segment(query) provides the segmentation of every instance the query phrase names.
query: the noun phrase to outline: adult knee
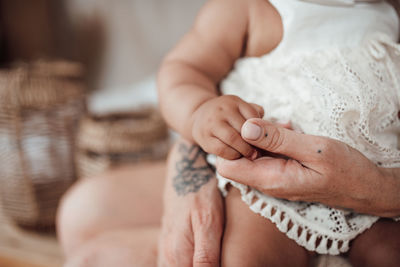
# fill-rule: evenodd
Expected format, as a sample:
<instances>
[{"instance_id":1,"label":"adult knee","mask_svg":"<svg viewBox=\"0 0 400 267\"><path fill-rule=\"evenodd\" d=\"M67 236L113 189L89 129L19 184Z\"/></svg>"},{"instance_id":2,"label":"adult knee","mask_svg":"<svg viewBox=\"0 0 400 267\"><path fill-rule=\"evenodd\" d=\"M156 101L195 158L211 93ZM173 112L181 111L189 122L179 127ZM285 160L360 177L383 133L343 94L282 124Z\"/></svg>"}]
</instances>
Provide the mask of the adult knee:
<instances>
[{"instance_id":1,"label":"adult knee","mask_svg":"<svg viewBox=\"0 0 400 267\"><path fill-rule=\"evenodd\" d=\"M102 234L86 243L77 251L68 257L64 267L107 267L112 266L125 267L129 267L133 266L138 267L156 267L157 251L156 242L154 237L142 241L140 237L136 239L136 235L129 234L129 230L124 232L107 233Z\"/></svg>"},{"instance_id":2,"label":"adult knee","mask_svg":"<svg viewBox=\"0 0 400 267\"><path fill-rule=\"evenodd\" d=\"M57 231L58 237L67 255L75 249L95 235L100 230L97 228L98 222L95 211L101 207L102 191L97 179L87 179L89 180L84 180L73 186L64 196L60 202L57 217Z\"/></svg>"}]
</instances>

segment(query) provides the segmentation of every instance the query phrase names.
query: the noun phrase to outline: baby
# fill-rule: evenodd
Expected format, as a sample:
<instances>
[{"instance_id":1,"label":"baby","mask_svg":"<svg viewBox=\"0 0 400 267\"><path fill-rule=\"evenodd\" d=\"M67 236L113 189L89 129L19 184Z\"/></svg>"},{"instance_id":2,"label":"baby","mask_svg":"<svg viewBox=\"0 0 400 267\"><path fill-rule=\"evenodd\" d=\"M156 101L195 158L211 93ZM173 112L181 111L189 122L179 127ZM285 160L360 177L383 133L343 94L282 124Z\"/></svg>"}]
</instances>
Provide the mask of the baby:
<instances>
[{"instance_id":1,"label":"baby","mask_svg":"<svg viewBox=\"0 0 400 267\"><path fill-rule=\"evenodd\" d=\"M254 118L292 122L293 128L298 128L308 134L321 135L340 140L356 148L374 162L384 167L400 167L400 153L397 147L397 135L400 131L400 125L397 115L399 108L399 75L400 48L397 44L399 19L393 7L382 1L322 0L209 0L200 12L194 26L168 55L161 66L158 80L161 110L169 125L187 139L197 144L206 152L227 159L236 159L243 156L253 160L260 156L256 149L244 141L240 134L242 126L247 119ZM363 249L350 246L350 241L366 230L371 233L363 242L367 245L379 234L386 233L385 238L397 238L390 235L391 228L381 229L379 233L371 225L380 223L379 218L335 209L316 203L294 202L270 197L244 185L236 183L217 175L221 190L226 196L226 223L222 246L222 266L294 266L307 266L314 252L334 255L352 250L362 258ZM391 254L387 253L386 257L391 264Z\"/></svg>"}]
</instances>

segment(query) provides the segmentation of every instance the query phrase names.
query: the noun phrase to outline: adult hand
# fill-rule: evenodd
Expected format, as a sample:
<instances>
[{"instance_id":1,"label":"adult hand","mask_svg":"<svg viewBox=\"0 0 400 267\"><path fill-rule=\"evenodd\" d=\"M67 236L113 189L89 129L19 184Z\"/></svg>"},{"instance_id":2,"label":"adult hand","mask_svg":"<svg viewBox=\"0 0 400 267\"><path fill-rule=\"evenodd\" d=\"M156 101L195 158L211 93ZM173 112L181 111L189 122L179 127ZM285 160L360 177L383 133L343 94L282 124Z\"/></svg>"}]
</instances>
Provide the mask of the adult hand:
<instances>
[{"instance_id":1,"label":"adult hand","mask_svg":"<svg viewBox=\"0 0 400 267\"><path fill-rule=\"evenodd\" d=\"M319 202L332 207L345 208L368 214L383 216L399 216L399 179L393 179L393 175L387 175L387 170L379 168L359 152L342 142L324 137L307 135L287 129L260 119L249 119L243 126L241 132L242 137L249 143L265 151L275 153L275 156L262 156L253 161L243 158L234 161L218 159L217 164L217 170L220 174L233 180L253 187L268 195L295 201Z\"/></svg>"},{"instance_id":2,"label":"adult hand","mask_svg":"<svg viewBox=\"0 0 400 267\"><path fill-rule=\"evenodd\" d=\"M222 198L216 184L214 171L209 167L205 160L205 154L199 147L184 141L180 141L173 149L170 155L169 160L165 193L164 205L164 213L159 244L158 263L159 266L206 267L219 266L220 247L224 220L224 215Z\"/></svg>"}]
</instances>

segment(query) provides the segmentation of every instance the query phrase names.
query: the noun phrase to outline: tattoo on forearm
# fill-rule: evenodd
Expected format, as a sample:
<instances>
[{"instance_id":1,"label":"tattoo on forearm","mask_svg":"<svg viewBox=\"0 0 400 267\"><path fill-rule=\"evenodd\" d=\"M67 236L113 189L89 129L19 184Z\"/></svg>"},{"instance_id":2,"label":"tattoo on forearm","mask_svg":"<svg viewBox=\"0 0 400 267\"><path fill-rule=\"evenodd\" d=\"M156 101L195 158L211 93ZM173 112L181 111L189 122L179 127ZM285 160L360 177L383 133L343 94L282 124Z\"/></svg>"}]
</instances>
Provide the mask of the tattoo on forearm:
<instances>
[{"instance_id":1,"label":"tattoo on forearm","mask_svg":"<svg viewBox=\"0 0 400 267\"><path fill-rule=\"evenodd\" d=\"M189 145L181 142L178 149L178 153L181 155L181 159L176 163L176 167L177 175L173 179L173 186L177 194L181 196L187 195L189 193L195 193L213 177L214 177L214 172L211 166L207 163L206 158L206 154L199 146L195 145Z\"/></svg>"}]
</instances>

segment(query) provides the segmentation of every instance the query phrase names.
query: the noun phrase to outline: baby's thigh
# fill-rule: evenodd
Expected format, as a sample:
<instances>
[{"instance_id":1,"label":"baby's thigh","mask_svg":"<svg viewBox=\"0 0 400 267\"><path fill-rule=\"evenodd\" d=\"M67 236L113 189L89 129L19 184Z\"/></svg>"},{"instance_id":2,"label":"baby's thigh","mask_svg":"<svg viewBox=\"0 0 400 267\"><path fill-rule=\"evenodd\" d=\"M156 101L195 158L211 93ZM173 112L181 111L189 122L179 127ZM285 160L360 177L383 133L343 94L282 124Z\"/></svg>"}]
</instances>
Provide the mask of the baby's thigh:
<instances>
[{"instance_id":1,"label":"baby's thigh","mask_svg":"<svg viewBox=\"0 0 400 267\"><path fill-rule=\"evenodd\" d=\"M275 225L267 219L251 211L247 205L241 199L240 192L235 188L232 187L229 192L225 200L226 206L226 222L221 255L221 262L223 267L226 266L230 267L239 266L259 267L266 266L308 266L310 259L310 253L290 239L283 233L279 231Z\"/></svg>"},{"instance_id":2,"label":"baby's thigh","mask_svg":"<svg viewBox=\"0 0 400 267\"><path fill-rule=\"evenodd\" d=\"M400 222L396 222L388 219L381 219L370 228L363 233L354 240L353 241L349 253L349 259L354 267L361 266L378 266L382 267L391 266L400 266Z\"/></svg>"}]
</instances>

